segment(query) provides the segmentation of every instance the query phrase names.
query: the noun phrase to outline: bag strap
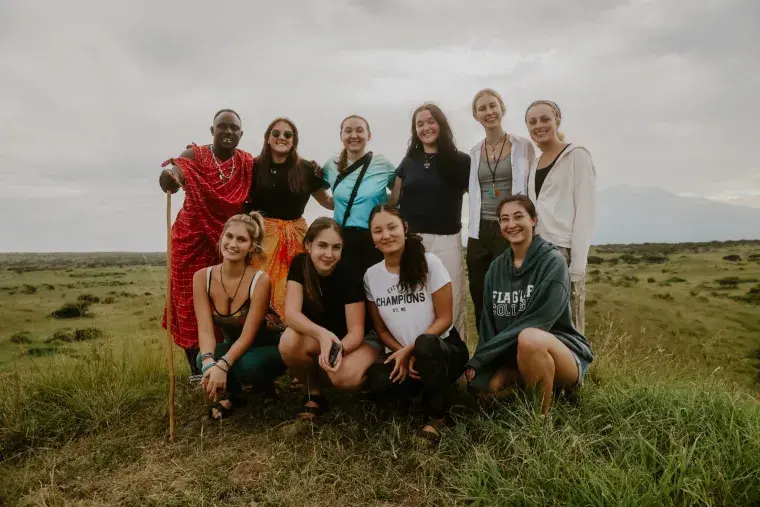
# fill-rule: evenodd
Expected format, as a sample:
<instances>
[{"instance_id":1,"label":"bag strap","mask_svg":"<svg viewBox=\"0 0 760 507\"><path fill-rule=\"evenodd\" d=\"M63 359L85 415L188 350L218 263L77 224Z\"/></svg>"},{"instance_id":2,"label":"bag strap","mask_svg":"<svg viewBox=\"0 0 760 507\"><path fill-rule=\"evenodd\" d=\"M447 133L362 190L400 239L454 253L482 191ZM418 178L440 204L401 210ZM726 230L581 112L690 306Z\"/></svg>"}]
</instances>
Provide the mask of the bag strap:
<instances>
[{"instance_id":1,"label":"bag strap","mask_svg":"<svg viewBox=\"0 0 760 507\"><path fill-rule=\"evenodd\" d=\"M353 188L348 202L346 208L341 226L341 228L344 228L350 216L350 212L356 197L360 185L367 171L373 157L372 152L368 152L365 156L365 160ZM337 187L337 183L339 183L336 178L336 183L335 187ZM352 172L357 168L353 168L351 172Z\"/></svg>"},{"instance_id":2,"label":"bag strap","mask_svg":"<svg viewBox=\"0 0 760 507\"><path fill-rule=\"evenodd\" d=\"M365 159L365 157L369 157L371 161L372 153L373 152L369 152L349 166L343 171L338 173L338 175L331 189L334 195L335 190L338 186L346 177L352 173L357 169L362 166L362 164Z\"/></svg>"}]
</instances>

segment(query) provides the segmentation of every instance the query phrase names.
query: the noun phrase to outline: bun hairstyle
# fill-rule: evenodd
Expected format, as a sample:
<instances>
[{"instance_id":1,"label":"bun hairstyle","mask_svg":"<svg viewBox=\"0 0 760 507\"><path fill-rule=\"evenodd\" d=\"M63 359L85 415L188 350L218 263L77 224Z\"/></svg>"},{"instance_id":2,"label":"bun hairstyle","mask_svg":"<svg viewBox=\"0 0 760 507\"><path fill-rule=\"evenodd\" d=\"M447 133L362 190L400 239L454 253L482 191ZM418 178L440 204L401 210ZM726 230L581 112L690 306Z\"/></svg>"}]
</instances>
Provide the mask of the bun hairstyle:
<instances>
[{"instance_id":1,"label":"bun hairstyle","mask_svg":"<svg viewBox=\"0 0 760 507\"><path fill-rule=\"evenodd\" d=\"M472 112L473 118L477 119L477 102L480 98L484 96L489 95L493 96L497 101L500 106L501 111L504 116L507 110L505 103L499 93L493 89L489 88L484 88L477 92L474 97L472 103Z\"/></svg>"},{"instance_id":2,"label":"bun hairstyle","mask_svg":"<svg viewBox=\"0 0 760 507\"><path fill-rule=\"evenodd\" d=\"M534 204L530 198L523 194L516 194L505 198L497 205L497 217L500 216L503 206L509 203L518 203L528 214L533 219L537 219L537 212ZM535 234L535 225L532 230Z\"/></svg>"},{"instance_id":3,"label":"bun hairstyle","mask_svg":"<svg viewBox=\"0 0 760 507\"><path fill-rule=\"evenodd\" d=\"M347 149L344 147L341 152L337 162L337 168L339 172L343 172L347 166ZM347 120L352 119L358 119L364 122L367 130L368 134L371 133L369 125L367 120L363 117L359 115L353 114L344 118L341 123L340 131L342 136L342 130L344 125Z\"/></svg>"},{"instance_id":4,"label":"bun hairstyle","mask_svg":"<svg viewBox=\"0 0 760 507\"><path fill-rule=\"evenodd\" d=\"M401 292L409 293L424 286L427 281L429 272L429 268L425 254L425 249L420 235L408 232L408 223L403 219L397 206L386 204L379 204L374 207L369 218L369 224L371 229L371 224L375 216L382 212L388 213L398 218L406 231L404 249L401 256L399 278L399 285Z\"/></svg>"},{"instance_id":5,"label":"bun hairstyle","mask_svg":"<svg viewBox=\"0 0 760 507\"><path fill-rule=\"evenodd\" d=\"M248 214L238 214L229 218L225 224L220 238L219 245L221 251L221 240L231 223L240 223L244 225L248 233L252 243L252 251L246 257L247 264L251 262L255 256L261 263L265 258L263 248L263 243L265 231L265 226L263 216L258 212L254 211Z\"/></svg>"},{"instance_id":6,"label":"bun hairstyle","mask_svg":"<svg viewBox=\"0 0 760 507\"><path fill-rule=\"evenodd\" d=\"M323 311L323 306L321 300L321 291L319 285L319 275L309 253L307 253L303 265L303 273L305 294L308 299L319 312ZM333 229L343 240L343 235L340 226L334 219L327 217L319 217L312 222L307 230L303 242L304 249L315 240L322 231L329 229Z\"/></svg>"},{"instance_id":7,"label":"bun hairstyle","mask_svg":"<svg viewBox=\"0 0 760 507\"><path fill-rule=\"evenodd\" d=\"M557 136L561 142L565 140L565 134L559 131L560 126L562 117L560 108L555 102L548 100L536 100L530 104L526 110L525 116L525 120L527 124L527 115L529 110L533 107L537 105L545 105L549 106L552 110L554 114L557 124Z\"/></svg>"}]
</instances>

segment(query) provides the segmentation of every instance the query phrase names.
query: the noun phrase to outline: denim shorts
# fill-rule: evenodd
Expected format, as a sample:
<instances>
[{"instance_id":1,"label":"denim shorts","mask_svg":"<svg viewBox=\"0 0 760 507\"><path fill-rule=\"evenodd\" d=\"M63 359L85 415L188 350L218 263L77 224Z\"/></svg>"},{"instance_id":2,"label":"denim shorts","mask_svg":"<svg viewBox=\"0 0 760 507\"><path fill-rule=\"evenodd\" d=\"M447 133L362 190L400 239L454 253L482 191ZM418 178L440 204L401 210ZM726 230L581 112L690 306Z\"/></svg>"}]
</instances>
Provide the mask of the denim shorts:
<instances>
[{"instance_id":1,"label":"denim shorts","mask_svg":"<svg viewBox=\"0 0 760 507\"><path fill-rule=\"evenodd\" d=\"M369 345L382 353L386 350L386 347L381 341L374 330L373 330L366 334L363 340L363 344L369 344Z\"/></svg>"},{"instance_id":2,"label":"denim shorts","mask_svg":"<svg viewBox=\"0 0 760 507\"><path fill-rule=\"evenodd\" d=\"M581 359L580 359L578 355L570 349L571 354L572 354L578 368L578 380L575 387L580 387L587 372L591 363Z\"/></svg>"}]
</instances>

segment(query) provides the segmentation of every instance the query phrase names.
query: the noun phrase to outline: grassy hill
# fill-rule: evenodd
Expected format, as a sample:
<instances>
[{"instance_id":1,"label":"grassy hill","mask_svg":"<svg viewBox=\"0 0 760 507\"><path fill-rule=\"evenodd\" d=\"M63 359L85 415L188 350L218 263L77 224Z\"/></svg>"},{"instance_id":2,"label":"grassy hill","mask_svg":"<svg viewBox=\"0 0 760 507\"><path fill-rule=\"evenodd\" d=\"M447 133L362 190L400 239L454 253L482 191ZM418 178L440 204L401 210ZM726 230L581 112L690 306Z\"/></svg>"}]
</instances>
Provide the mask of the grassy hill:
<instances>
[{"instance_id":1,"label":"grassy hill","mask_svg":"<svg viewBox=\"0 0 760 507\"><path fill-rule=\"evenodd\" d=\"M160 326L165 278L161 254L0 254L0 505L376 505L752 505L760 500L760 242L722 244L605 246L592 251L588 283L587 330L597 357L577 398L556 404L547 420L538 416L527 392L505 402L479 405L461 392L450 393L457 418L436 449L413 437L419 413L374 406L355 396L331 393L335 408L316 426L293 422L300 395L287 391L288 378L282 379L283 403L265 409L256 398L232 419L221 424L206 420L202 396L185 382L185 359L177 353L177 441L167 443L165 336ZM67 319L49 317L58 310L83 316Z\"/></svg>"}]
</instances>

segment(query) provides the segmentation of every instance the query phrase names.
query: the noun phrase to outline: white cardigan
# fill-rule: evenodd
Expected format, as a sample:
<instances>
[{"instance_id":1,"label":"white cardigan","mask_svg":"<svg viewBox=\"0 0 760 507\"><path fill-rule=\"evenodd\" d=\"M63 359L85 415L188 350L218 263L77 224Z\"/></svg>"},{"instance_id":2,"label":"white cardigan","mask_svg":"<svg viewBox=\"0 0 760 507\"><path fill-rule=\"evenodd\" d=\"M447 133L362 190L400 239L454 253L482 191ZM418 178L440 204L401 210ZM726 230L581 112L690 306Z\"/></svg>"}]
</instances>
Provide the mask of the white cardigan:
<instances>
[{"instance_id":1,"label":"white cardigan","mask_svg":"<svg viewBox=\"0 0 760 507\"><path fill-rule=\"evenodd\" d=\"M512 194L527 194L526 188L528 175L535 158L535 152L532 142L525 138L509 134L509 139L511 143L512 185ZM479 182L478 171L482 148L485 140L477 143L470 153L471 163L469 181L469 238L479 239L479 231L481 208L481 187Z\"/></svg>"},{"instance_id":2,"label":"white cardigan","mask_svg":"<svg viewBox=\"0 0 760 507\"><path fill-rule=\"evenodd\" d=\"M570 248L571 260L569 268L571 280L575 282L584 280L586 271L588 254L595 227L596 204L595 167L589 151L583 147L571 144L559 157L543 182L538 199L536 198L535 181L538 159L531 165L528 180L528 194L536 207L538 218L536 232L544 238L559 247Z\"/></svg>"}]
</instances>

